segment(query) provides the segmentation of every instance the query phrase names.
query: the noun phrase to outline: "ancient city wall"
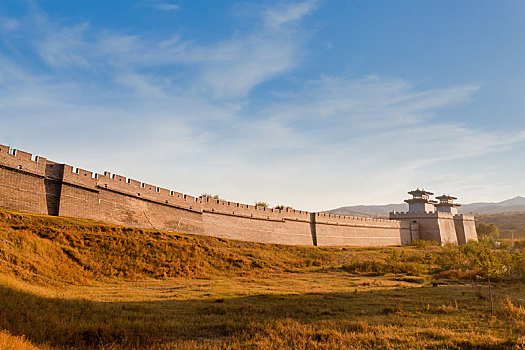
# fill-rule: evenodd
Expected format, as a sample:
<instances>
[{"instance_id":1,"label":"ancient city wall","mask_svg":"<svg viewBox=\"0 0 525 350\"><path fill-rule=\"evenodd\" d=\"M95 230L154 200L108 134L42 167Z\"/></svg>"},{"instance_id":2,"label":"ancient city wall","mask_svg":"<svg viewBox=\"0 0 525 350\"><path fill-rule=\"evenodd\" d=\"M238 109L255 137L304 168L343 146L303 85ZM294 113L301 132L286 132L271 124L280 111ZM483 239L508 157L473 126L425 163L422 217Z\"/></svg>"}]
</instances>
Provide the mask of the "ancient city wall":
<instances>
[{"instance_id":1,"label":"ancient city wall","mask_svg":"<svg viewBox=\"0 0 525 350\"><path fill-rule=\"evenodd\" d=\"M16 151L12 150L8 147L0 145L0 206L17 210L41 214L48 214L48 198L46 188L45 173L47 160L44 158L32 158L31 154L20 151ZM49 197L59 193L52 193L50 189Z\"/></svg>"},{"instance_id":2,"label":"ancient city wall","mask_svg":"<svg viewBox=\"0 0 525 350\"><path fill-rule=\"evenodd\" d=\"M315 218L317 242L320 246L326 245L379 246L408 244L410 241L410 224L405 222L379 219L360 218L321 213L315 213Z\"/></svg>"},{"instance_id":3,"label":"ancient city wall","mask_svg":"<svg viewBox=\"0 0 525 350\"><path fill-rule=\"evenodd\" d=\"M125 225L149 228L172 230L193 233L201 233L203 229L200 210L196 206L194 197L184 196L179 197L175 193L150 185L116 175L104 174L105 175L95 174L79 169L74 171L71 167L66 165L64 169L63 185L60 204L60 215L65 216L85 218Z\"/></svg>"},{"instance_id":4,"label":"ancient city wall","mask_svg":"<svg viewBox=\"0 0 525 350\"><path fill-rule=\"evenodd\" d=\"M95 174L89 171L58 163L0 145L0 207L27 212L90 219L117 224L202 234L233 239L267 243L331 246L338 245L377 246L407 244L410 240L410 224L394 220L366 219L288 209L281 210L206 198L198 198L106 172L102 174Z\"/></svg>"},{"instance_id":5,"label":"ancient city wall","mask_svg":"<svg viewBox=\"0 0 525 350\"><path fill-rule=\"evenodd\" d=\"M275 219L261 219L254 217L249 217L203 212L204 234L226 238L233 239L265 243L272 243L296 245L314 245L309 222L297 220Z\"/></svg>"},{"instance_id":6,"label":"ancient city wall","mask_svg":"<svg viewBox=\"0 0 525 350\"><path fill-rule=\"evenodd\" d=\"M315 245L310 219L310 212L287 208L283 210L256 206L208 198L198 198L203 214L204 234L233 239L237 239L267 243L276 243L298 245Z\"/></svg>"}]
</instances>

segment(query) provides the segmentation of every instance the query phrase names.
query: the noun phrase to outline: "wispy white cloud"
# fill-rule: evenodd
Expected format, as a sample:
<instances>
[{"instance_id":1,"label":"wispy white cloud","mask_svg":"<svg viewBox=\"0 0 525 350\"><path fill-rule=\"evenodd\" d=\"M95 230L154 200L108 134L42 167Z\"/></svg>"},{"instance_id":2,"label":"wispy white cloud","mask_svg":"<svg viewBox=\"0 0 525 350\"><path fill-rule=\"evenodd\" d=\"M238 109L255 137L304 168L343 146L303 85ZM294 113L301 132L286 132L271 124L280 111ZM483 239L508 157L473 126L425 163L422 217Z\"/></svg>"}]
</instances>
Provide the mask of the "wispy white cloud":
<instances>
[{"instance_id":1,"label":"wispy white cloud","mask_svg":"<svg viewBox=\"0 0 525 350\"><path fill-rule=\"evenodd\" d=\"M301 189L308 188L308 194L317 193L315 210L358 201L367 202L399 197L414 184L426 185L434 168L445 162L505 152L525 142L525 133L519 130L513 133L486 130L461 123L442 122L436 115L440 109L469 101L480 87L474 86L455 86L441 89L423 90L404 81L384 79L379 77L359 79L331 78L325 77L306 86L301 92L285 95L282 101L274 103L260 111L256 120L250 119L240 123L235 138L224 147L229 150L227 156L218 155L215 161L219 163L231 162L244 165L245 171L239 170L238 184L256 168L261 179L269 182L256 190L277 193L277 202L292 198L307 201ZM468 175L473 169L465 169L458 166L451 175L458 171ZM253 189L246 185L242 192L255 194ZM276 185L280 190L272 190Z\"/></svg>"},{"instance_id":2,"label":"wispy white cloud","mask_svg":"<svg viewBox=\"0 0 525 350\"><path fill-rule=\"evenodd\" d=\"M264 20L266 24L270 27L275 29L282 25L293 23L295 23L300 20L305 16L313 12L317 8L319 1L315 0L307 0L309 1L304 1L292 3L284 3L274 8L267 9L264 13Z\"/></svg>"},{"instance_id":3,"label":"wispy white cloud","mask_svg":"<svg viewBox=\"0 0 525 350\"><path fill-rule=\"evenodd\" d=\"M253 87L295 67L298 59L298 45L291 42L291 38L266 38L255 35L248 38L241 38L222 43L216 46L204 49L204 55L210 59L203 64L194 88L209 92L218 98L245 97Z\"/></svg>"},{"instance_id":4,"label":"wispy white cloud","mask_svg":"<svg viewBox=\"0 0 525 350\"><path fill-rule=\"evenodd\" d=\"M176 4L170 3L157 3L159 4L154 4L154 7L157 9L165 11L173 11L180 10L180 6Z\"/></svg>"},{"instance_id":5,"label":"wispy white cloud","mask_svg":"<svg viewBox=\"0 0 525 350\"><path fill-rule=\"evenodd\" d=\"M309 33L300 26L301 19L316 9L317 2L306 1L260 10L261 22L248 31L205 44L175 34L162 38L114 32L97 28L88 23L67 26L42 15L28 27L22 26L16 30L27 32L27 42L36 43L35 49L48 69L37 74L31 67L0 52L0 142L36 151L51 158L98 171L109 170L196 195L203 192L220 193L224 198L246 202L265 200L274 204L283 203L306 209L322 209L354 203L396 199L415 184L438 184L433 168L509 150L522 144L525 139L523 131L502 132L438 118L449 108L473 100L482 86L469 84L436 88L423 88L406 80L372 76L357 78L326 76L299 83L296 89L274 91L273 98L260 107L252 103L250 92L255 86L291 71L297 66ZM487 181L459 164L454 169L474 181ZM449 173L448 184L460 184L455 173Z\"/></svg>"},{"instance_id":6,"label":"wispy white cloud","mask_svg":"<svg viewBox=\"0 0 525 350\"><path fill-rule=\"evenodd\" d=\"M291 94L284 94L286 101L269 106L265 112L281 122L293 123L299 121L315 124L318 131L337 123L344 130L350 128L360 132L365 128L370 129L379 129L399 125L414 124L426 119L438 109L466 101L481 87L473 85L456 86L440 89L433 89L421 90L406 81L398 79L386 79L374 76L360 79L348 79L340 77L329 77L325 76L318 80L307 82L302 89Z\"/></svg>"},{"instance_id":7,"label":"wispy white cloud","mask_svg":"<svg viewBox=\"0 0 525 350\"><path fill-rule=\"evenodd\" d=\"M45 62L49 65L58 67L67 66L73 66L87 68L91 65L89 56L84 54L87 45L84 34L88 28L88 23L84 23L71 27L64 27L48 22L47 19L40 17L41 21L40 27L45 29L43 38L37 42L37 48L39 53Z\"/></svg>"},{"instance_id":8,"label":"wispy white cloud","mask_svg":"<svg viewBox=\"0 0 525 350\"><path fill-rule=\"evenodd\" d=\"M307 1L272 9L262 10L263 24L254 26L252 30L204 45L174 34L171 38L165 39L118 33L95 29L88 22L72 26L58 24L40 14L36 30L39 36L37 51L47 64L58 70L79 69L90 69L98 72L108 69L136 70L141 68L164 67L179 67L193 73L190 80L184 81L179 80L178 84L188 84L187 88L209 94L215 98L243 98L257 85L295 68L301 60L302 48L308 36L280 25L292 22L296 23L315 8L314 2Z\"/></svg>"},{"instance_id":9,"label":"wispy white cloud","mask_svg":"<svg viewBox=\"0 0 525 350\"><path fill-rule=\"evenodd\" d=\"M13 18L9 18L3 17L0 16L0 31L5 32L9 32L14 31L20 28L21 25L19 21Z\"/></svg>"}]
</instances>

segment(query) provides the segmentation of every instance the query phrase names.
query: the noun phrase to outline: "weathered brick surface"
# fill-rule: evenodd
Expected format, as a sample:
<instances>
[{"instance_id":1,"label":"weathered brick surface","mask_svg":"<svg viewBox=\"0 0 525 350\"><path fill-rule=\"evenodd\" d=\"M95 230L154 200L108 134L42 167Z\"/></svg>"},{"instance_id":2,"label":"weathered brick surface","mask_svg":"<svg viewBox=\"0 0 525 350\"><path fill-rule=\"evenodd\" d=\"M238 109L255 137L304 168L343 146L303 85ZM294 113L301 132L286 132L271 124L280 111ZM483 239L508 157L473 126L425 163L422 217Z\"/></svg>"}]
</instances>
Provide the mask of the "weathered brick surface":
<instances>
[{"instance_id":1,"label":"weathered brick surface","mask_svg":"<svg viewBox=\"0 0 525 350\"><path fill-rule=\"evenodd\" d=\"M46 187L44 182L44 178L34 176L26 173L11 169L0 167L0 207L15 210L41 214L48 214L47 207Z\"/></svg>"},{"instance_id":2,"label":"weathered brick surface","mask_svg":"<svg viewBox=\"0 0 525 350\"><path fill-rule=\"evenodd\" d=\"M300 245L336 245L377 246L406 244L410 242L410 224L405 221L391 220L367 219L316 213L292 209L279 210L232 202L194 197L109 173L99 174L46 160L21 151L11 151L8 147L0 145L0 207L29 212L90 219L123 225L188 232L248 241ZM435 230L434 226L449 224L436 222L423 225L422 236L433 238ZM451 218L452 228L455 222Z\"/></svg>"},{"instance_id":3,"label":"weathered brick surface","mask_svg":"<svg viewBox=\"0 0 525 350\"><path fill-rule=\"evenodd\" d=\"M322 246L337 245L366 246L382 246L408 244L410 241L410 228L408 224L397 221L377 219L350 217L330 214L316 213L315 221L316 223L316 233L318 245Z\"/></svg>"},{"instance_id":4,"label":"weathered brick surface","mask_svg":"<svg viewBox=\"0 0 525 350\"><path fill-rule=\"evenodd\" d=\"M22 211L43 214L47 214L47 204L48 196L46 196L45 172L46 160L43 158L32 160L32 155L21 151L11 151L8 147L0 146L0 207ZM49 198L52 198L53 193L49 193Z\"/></svg>"},{"instance_id":5,"label":"weathered brick surface","mask_svg":"<svg viewBox=\"0 0 525 350\"><path fill-rule=\"evenodd\" d=\"M300 221L291 221L283 219L265 219L253 217L244 217L227 214L222 214L203 212L204 229L204 233L208 235L221 237L231 239L238 239L248 241L267 243L274 243L296 245L313 245L312 235L310 229L310 222Z\"/></svg>"},{"instance_id":6,"label":"weathered brick surface","mask_svg":"<svg viewBox=\"0 0 525 350\"><path fill-rule=\"evenodd\" d=\"M457 235L458 244L464 244L471 240L477 241L478 240L474 218L472 215L454 215L454 222Z\"/></svg>"},{"instance_id":7,"label":"weathered brick surface","mask_svg":"<svg viewBox=\"0 0 525 350\"><path fill-rule=\"evenodd\" d=\"M449 217L439 217L438 221L441 234L440 241L442 244L447 243L457 244L458 242L455 224L451 213Z\"/></svg>"},{"instance_id":8,"label":"weathered brick surface","mask_svg":"<svg viewBox=\"0 0 525 350\"><path fill-rule=\"evenodd\" d=\"M119 224L123 225L197 233L203 233L202 217L200 211L179 208L165 203L120 193L103 188L90 189L63 183L60 205L60 215L64 216L84 218Z\"/></svg>"},{"instance_id":9,"label":"weathered brick surface","mask_svg":"<svg viewBox=\"0 0 525 350\"><path fill-rule=\"evenodd\" d=\"M401 237L399 227L384 228L361 226L344 226L324 224L321 223L316 225L317 229L317 240L319 246L347 245L354 246L376 246L401 245Z\"/></svg>"}]
</instances>

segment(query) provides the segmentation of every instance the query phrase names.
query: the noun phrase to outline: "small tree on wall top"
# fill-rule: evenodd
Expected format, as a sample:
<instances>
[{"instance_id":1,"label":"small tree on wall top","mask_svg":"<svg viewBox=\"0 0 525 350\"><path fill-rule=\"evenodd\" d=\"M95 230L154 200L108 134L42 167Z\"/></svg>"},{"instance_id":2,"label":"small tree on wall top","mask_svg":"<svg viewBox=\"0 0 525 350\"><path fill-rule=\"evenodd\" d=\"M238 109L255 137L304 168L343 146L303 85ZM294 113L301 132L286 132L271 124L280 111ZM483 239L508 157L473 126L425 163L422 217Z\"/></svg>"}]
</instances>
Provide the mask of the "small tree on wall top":
<instances>
[{"instance_id":1,"label":"small tree on wall top","mask_svg":"<svg viewBox=\"0 0 525 350\"><path fill-rule=\"evenodd\" d=\"M278 205L275 207L273 208L276 209L281 210L290 209L294 209L290 206Z\"/></svg>"},{"instance_id":2,"label":"small tree on wall top","mask_svg":"<svg viewBox=\"0 0 525 350\"><path fill-rule=\"evenodd\" d=\"M200 195L200 198L205 198L218 200L222 199L218 196L220 195L216 195L206 194L207 193Z\"/></svg>"}]
</instances>

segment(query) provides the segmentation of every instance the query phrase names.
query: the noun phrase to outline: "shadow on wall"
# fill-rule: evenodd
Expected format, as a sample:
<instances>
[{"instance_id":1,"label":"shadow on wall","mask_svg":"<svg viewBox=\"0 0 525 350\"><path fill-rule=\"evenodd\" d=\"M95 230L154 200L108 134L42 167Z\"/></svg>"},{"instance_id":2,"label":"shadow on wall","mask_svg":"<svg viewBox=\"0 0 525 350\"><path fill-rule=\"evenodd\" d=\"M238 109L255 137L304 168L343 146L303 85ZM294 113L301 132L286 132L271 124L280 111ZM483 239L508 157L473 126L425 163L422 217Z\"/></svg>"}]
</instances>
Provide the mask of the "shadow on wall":
<instances>
[{"instance_id":1,"label":"shadow on wall","mask_svg":"<svg viewBox=\"0 0 525 350\"><path fill-rule=\"evenodd\" d=\"M45 174L46 178L44 182L46 194L46 199L47 211L48 215L57 216L59 215L60 199L62 189L63 167L57 164L46 164Z\"/></svg>"},{"instance_id":2,"label":"shadow on wall","mask_svg":"<svg viewBox=\"0 0 525 350\"><path fill-rule=\"evenodd\" d=\"M52 180L46 179L45 178L44 182L46 194L46 198L47 212L48 215L57 216L59 215L60 198L61 188L62 186L60 182Z\"/></svg>"},{"instance_id":3,"label":"shadow on wall","mask_svg":"<svg viewBox=\"0 0 525 350\"><path fill-rule=\"evenodd\" d=\"M312 237L312 241L314 246L318 246L317 236L316 227L316 218L315 220L316 213L310 213L310 228Z\"/></svg>"}]
</instances>

